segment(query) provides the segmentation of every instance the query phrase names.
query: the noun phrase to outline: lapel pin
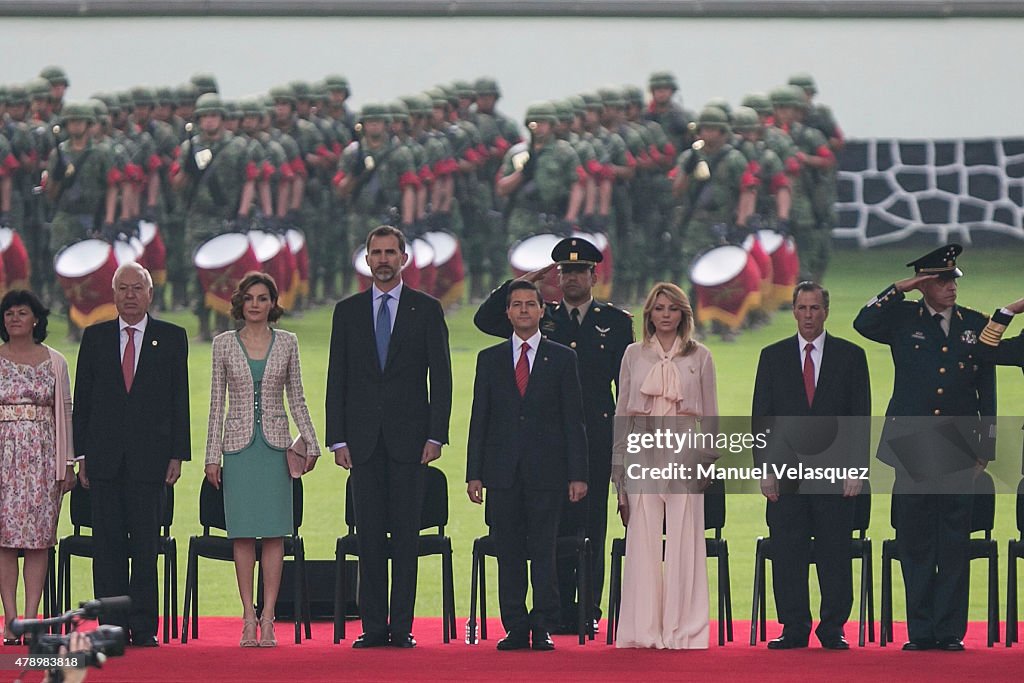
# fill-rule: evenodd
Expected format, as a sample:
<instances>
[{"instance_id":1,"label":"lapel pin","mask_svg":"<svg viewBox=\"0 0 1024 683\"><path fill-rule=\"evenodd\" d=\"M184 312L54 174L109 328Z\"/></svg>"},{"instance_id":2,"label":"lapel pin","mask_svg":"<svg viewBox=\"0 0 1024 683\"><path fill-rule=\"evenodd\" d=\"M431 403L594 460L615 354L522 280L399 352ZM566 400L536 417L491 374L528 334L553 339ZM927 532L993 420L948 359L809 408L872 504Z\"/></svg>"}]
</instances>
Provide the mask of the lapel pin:
<instances>
[{"instance_id":1,"label":"lapel pin","mask_svg":"<svg viewBox=\"0 0 1024 683\"><path fill-rule=\"evenodd\" d=\"M546 363L548 361L548 357L544 356L546 357L543 357L543 359Z\"/></svg>"},{"instance_id":2,"label":"lapel pin","mask_svg":"<svg viewBox=\"0 0 1024 683\"><path fill-rule=\"evenodd\" d=\"M156 340L152 340L151 345L155 347L158 346L158 341Z\"/></svg>"}]
</instances>

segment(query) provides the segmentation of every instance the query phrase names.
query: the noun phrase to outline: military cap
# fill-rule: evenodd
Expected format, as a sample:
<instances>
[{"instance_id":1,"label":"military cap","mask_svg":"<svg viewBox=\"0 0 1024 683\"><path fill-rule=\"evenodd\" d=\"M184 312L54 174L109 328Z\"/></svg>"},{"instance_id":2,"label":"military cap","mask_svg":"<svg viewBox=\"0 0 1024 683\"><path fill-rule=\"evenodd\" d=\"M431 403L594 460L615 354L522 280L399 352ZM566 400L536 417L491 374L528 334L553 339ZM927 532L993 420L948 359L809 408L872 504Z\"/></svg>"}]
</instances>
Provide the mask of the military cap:
<instances>
[{"instance_id":1,"label":"military cap","mask_svg":"<svg viewBox=\"0 0 1024 683\"><path fill-rule=\"evenodd\" d=\"M774 107L802 107L806 105L806 100L802 89L797 86L789 85L785 85L774 88L771 92L770 97L771 102Z\"/></svg>"},{"instance_id":2,"label":"military cap","mask_svg":"<svg viewBox=\"0 0 1024 683\"><path fill-rule=\"evenodd\" d=\"M627 103L642 106L644 102L644 97L642 89L634 85L625 85L622 89L624 95Z\"/></svg>"},{"instance_id":3,"label":"military cap","mask_svg":"<svg viewBox=\"0 0 1024 683\"><path fill-rule=\"evenodd\" d=\"M218 93L219 90L215 76L210 73L196 73L190 78L190 82L197 88L197 95L211 93Z\"/></svg>"},{"instance_id":4,"label":"military cap","mask_svg":"<svg viewBox=\"0 0 1024 683\"><path fill-rule=\"evenodd\" d=\"M296 99L297 100L307 100L312 98L312 90L311 86L307 81L296 80L289 83Z\"/></svg>"},{"instance_id":5,"label":"military cap","mask_svg":"<svg viewBox=\"0 0 1024 683\"><path fill-rule=\"evenodd\" d=\"M232 119L242 119L243 113L238 104L233 100L223 100L222 104L223 104L225 114L225 118Z\"/></svg>"},{"instance_id":6,"label":"military cap","mask_svg":"<svg viewBox=\"0 0 1024 683\"><path fill-rule=\"evenodd\" d=\"M603 110L604 104L601 97L596 93L590 92L580 93L580 96L584 102L586 109L590 109Z\"/></svg>"},{"instance_id":7,"label":"military cap","mask_svg":"<svg viewBox=\"0 0 1024 683\"><path fill-rule=\"evenodd\" d=\"M472 83L465 80L455 80L452 85L458 97L461 99L473 99L476 97L477 93Z\"/></svg>"},{"instance_id":8,"label":"military cap","mask_svg":"<svg viewBox=\"0 0 1024 683\"><path fill-rule=\"evenodd\" d=\"M801 72L790 77L787 84L797 86L812 95L817 93L817 90L814 78L809 73Z\"/></svg>"},{"instance_id":9,"label":"military cap","mask_svg":"<svg viewBox=\"0 0 1024 683\"><path fill-rule=\"evenodd\" d=\"M275 103L279 101L286 101L294 105L296 100L295 94L291 86L287 85L273 86L268 92L269 97L273 99Z\"/></svg>"},{"instance_id":10,"label":"military cap","mask_svg":"<svg viewBox=\"0 0 1024 683\"><path fill-rule=\"evenodd\" d=\"M586 104L581 96L577 95L572 95L567 98L567 101L571 104L576 115L582 115L586 110Z\"/></svg>"},{"instance_id":11,"label":"military cap","mask_svg":"<svg viewBox=\"0 0 1024 683\"><path fill-rule=\"evenodd\" d=\"M457 107L459 103L459 97L454 87L449 84L438 84L436 87L443 93L450 106Z\"/></svg>"},{"instance_id":12,"label":"military cap","mask_svg":"<svg viewBox=\"0 0 1024 683\"><path fill-rule=\"evenodd\" d=\"M548 101L538 101L529 105L526 112L525 123L528 127L531 123L540 122L557 123L557 113L553 104Z\"/></svg>"},{"instance_id":13,"label":"military cap","mask_svg":"<svg viewBox=\"0 0 1024 683\"><path fill-rule=\"evenodd\" d=\"M224 104L219 96L215 93L205 93L197 97L194 114L197 118L206 115L219 114L222 116L226 116L226 110Z\"/></svg>"},{"instance_id":14,"label":"military cap","mask_svg":"<svg viewBox=\"0 0 1024 683\"><path fill-rule=\"evenodd\" d=\"M121 103L122 109L130 111L133 107L133 102L130 90L120 92L115 94Z\"/></svg>"},{"instance_id":15,"label":"military cap","mask_svg":"<svg viewBox=\"0 0 1024 683\"><path fill-rule=\"evenodd\" d=\"M156 102L156 94L151 88L140 86L138 86L131 89L131 97L134 106L155 106Z\"/></svg>"},{"instance_id":16,"label":"military cap","mask_svg":"<svg viewBox=\"0 0 1024 683\"><path fill-rule=\"evenodd\" d=\"M716 97L707 101L704 106L707 107L713 107L719 109L723 112L731 119L732 113L732 108L728 100L722 97Z\"/></svg>"},{"instance_id":17,"label":"military cap","mask_svg":"<svg viewBox=\"0 0 1024 683\"><path fill-rule=\"evenodd\" d=\"M603 255L597 247L585 239L577 237L569 237L561 240L554 246L551 252L551 257L553 261L563 268L567 266L580 265L591 267L603 261Z\"/></svg>"},{"instance_id":18,"label":"military cap","mask_svg":"<svg viewBox=\"0 0 1024 683\"><path fill-rule=\"evenodd\" d=\"M732 121L733 128L739 132L747 132L760 130L762 126L760 118L757 111L750 107L744 106L740 106L734 111Z\"/></svg>"},{"instance_id":19,"label":"military cap","mask_svg":"<svg viewBox=\"0 0 1024 683\"><path fill-rule=\"evenodd\" d=\"M351 93L348 79L345 76L337 74L332 74L325 77L323 80L325 88L328 92L337 91L344 91L348 97Z\"/></svg>"},{"instance_id":20,"label":"military cap","mask_svg":"<svg viewBox=\"0 0 1024 683\"><path fill-rule=\"evenodd\" d=\"M411 115L429 116L431 113L432 107L430 99L424 95L420 94L402 96L400 99L405 103L408 110Z\"/></svg>"},{"instance_id":21,"label":"military cap","mask_svg":"<svg viewBox=\"0 0 1024 683\"><path fill-rule=\"evenodd\" d=\"M102 101L106 106L109 114L113 115L121 112L121 104L119 98L113 93L95 93L92 98Z\"/></svg>"},{"instance_id":22,"label":"military cap","mask_svg":"<svg viewBox=\"0 0 1024 683\"><path fill-rule=\"evenodd\" d=\"M247 98L238 102L238 107L242 114L242 116L249 117L262 117L265 112L265 108L262 102L256 98Z\"/></svg>"},{"instance_id":23,"label":"military cap","mask_svg":"<svg viewBox=\"0 0 1024 683\"><path fill-rule=\"evenodd\" d=\"M50 84L46 79L39 77L32 79L25 84L25 87L30 99L35 99L48 98L50 95Z\"/></svg>"},{"instance_id":24,"label":"military cap","mask_svg":"<svg viewBox=\"0 0 1024 683\"><path fill-rule=\"evenodd\" d=\"M575 116L575 111L571 102L566 99L561 100L555 100L553 102L558 120L562 122L570 122L574 120Z\"/></svg>"},{"instance_id":25,"label":"military cap","mask_svg":"<svg viewBox=\"0 0 1024 683\"><path fill-rule=\"evenodd\" d=\"M906 264L909 267L913 267L916 274L922 275L933 274L937 275L942 279L950 279L962 277L963 271L956 266L956 259L963 252L963 248L960 244L953 243L938 248L911 262Z\"/></svg>"},{"instance_id":26,"label":"military cap","mask_svg":"<svg viewBox=\"0 0 1024 683\"><path fill-rule=\"evenodd\" d=\"M611 86L607 86L599 89L597 93L605 107L624 107L626 103L622 91L618 88Z\"/></svg>"},{"instance_id":27,"label":"military cap","mask_svg":"<svg viewBox=\"0 0 1024 683\"><path fill-rule=\"evenodd\" d=\"M51 65L42 69L39 76L47 81L51 86L57 85L69 86L69 81L65 72L62 67Z\"/></svg>"},{"instance_id":28,"label":"military cap","mask_svg":"<svg viewBox=\"0 0 1024 683\"><path fill-rule=\"evenodd\" d=\"M741 105L747 107L754 109L758 114L763 115L771 114L772 110L772 105L769 97L766 93L757 92L748 94L741 100Z\"/></svg>"},{"instance_id":29,"label":"military cap","mask_svg":"<svg viewBox=\"0 0 1024 683\"><path fill-rule=\"evenodd\" d=\"M697 125L698 128L715 128L723 130L727 133L731 131L729 119L726 113L716 107L708 106L701 110L698 116Z\"/></svg>"},{"instance_id":30,"label":"military cap","mask_svg":"<svg viewBox=\"0 0 1024 683\"><path fill-rule=\"evenodd\" d=\"M174 89L175 103L177 106L188 105L193 105L200 94L195 85L191 83L187 83L178 86Z\"/></svg>"},{"instance_id":31,"label":"military cap","mask_svg":"<svg viewBox=\"0 0 1024 683\"><path fill-rule=\"evenodd\" d=\"M328 92L325 81L316 81L311 84L311 98L317 101L322 101L328 99Z\"/></svg>"},{"instance_id":32,"label":"military cap","mask_svg":"<svg viewBox=\"0 0 1024 683\"><path fill-rule=\"evenodd\" d=\"M93 124L96 120L96 115L95 110L91 104L80 102L73 103L68 103L63 107L62 114L62 121L67 122L73 120L84 120Z\"/></svg>"},{"instance_id":33,"label":"military cap","mask_svg":"<svg viewBox=\"0 0 1024 683\"><path fill-rule=\"evenodd\" d=\"M156 102L160 105L174 106L176 103L176 98L173 89L167 86L163 86L155 89Z\"/></svg>"},{"instance_id":34,"label":"military cap","mask_svg":"<svg viewBox=\"0 0 1024 683\"><path fill-rule=\"evenodd\" d=\"M673 92L678 90L678 85L675 77L670 71L658 71L652 73L649 78L648 85L651 90L658 88L670 88Z\"/></svg>"},{"instance_id":35,"label":"military cap","mask_svg":"<svg viewBox=\"0 0 1024 683\"><path fill-rule=\"evenodd\" d=\"M360 113L360 122L365 122L371 120L382 120L389 123L392 119L391 113L388 105L381 103L371 103L364 104Z\"/></svg>"},{"instance_id":36,"label":"military cap","mask_svg":"<svg viewBox=\"0 0 1024 683\"><path fill-rule=\"evenodd\" d=\"M408 106L400 99L388 103L387 105L391 115L392 121L408 121L410 112Z\"/></svg>"},{"instance_id":37,"label":"military cap","mask_svg":"<svg viewBox=\"0 0 1024 683\"><path fill-rule=\"evenodd\" d=\"M7 88L7 104L11 106L20 105L27 105L29 101L26 88L23 85L13 84Z\"/></svg>"},{"instance_id":38,"label":"military cap","mask_svg":"<svg viewBox=\"0 0 1024 683\"><path fill-rule=\"evenodd\" d=\"M430 99L432 107L444 107L449 105L446 93L439 87L428 88L423 94Z\"/></svg>"},{"instance_id":39,"label":"military cap","mask_svg":"<svg viewBox=\"0 0 1024 683\"><path fill-rule=\"evenodd\" d=\"M106 104L100 99L96 98L92 98L87 101L87 104L91 106L97 119L101 119L109 117L109 110Z\"/></svg>"},{"instance_id":40,"label":"military cap","mask_svg":"<svg viewBox=\"0 0 1024 683\"><path fill-rule=\"evenodd\" d=\"M501 96L500 88L496 79L492 77L486 76L477 79L474 84L474 89L478 95L493 95L497 97Z\"/></svg>"}]
</instances>

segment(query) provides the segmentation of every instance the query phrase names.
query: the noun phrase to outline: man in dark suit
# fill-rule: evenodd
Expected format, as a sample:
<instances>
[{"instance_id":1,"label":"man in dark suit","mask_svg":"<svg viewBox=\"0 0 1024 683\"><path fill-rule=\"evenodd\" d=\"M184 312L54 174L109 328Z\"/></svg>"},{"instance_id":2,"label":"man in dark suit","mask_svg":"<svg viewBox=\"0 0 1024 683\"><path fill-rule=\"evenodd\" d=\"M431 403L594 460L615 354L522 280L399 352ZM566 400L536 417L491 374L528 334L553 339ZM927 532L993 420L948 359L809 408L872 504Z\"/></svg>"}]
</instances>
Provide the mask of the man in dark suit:
<instances>
[{"instance_id":1,"label":"man in dark suit","mask_svg":"<svg viewBox=\"0 0 1024 683\"><path fill-rule=\"evenodd\" d=\"M770 467L774 463L794 466L801 455L808 466L863 467L867 465L870 404L869 374L864 351L854 344L824 332L829 310L829 292L814 282L800 282L793 291L793 311L799 334L763 348L759 360L752 404L753 432L770 434L767 449L755 449L756 464ZM806 648L812 623L807 590L812 538L821 598L819 625L815 632L824 648L844 650L850 648L842 632L852 607L852 573L849 547L856 495L861 491L861 478L845 478L840 492L808 491L798 481L778 480L773 475L762 482L773 553L773 586L779 620L783 626L782 636L768 643L769 649ZM834 443L818 443L811 450L789 439L789 435L821 432L834 426L837 430ZM832 419L860 416L865 420Z\"/></svg>"},{"instance_id":2,"label":"man in dark suit","mask_svg":"<svg viewBox=\"0 0 1024 683\"><path fill-rule=\"evenodd\" d=\"M510 340L483 350L478 354L467 454L467 492L472 503L482 503L482 487L488 487L491 527L497 547L501 619L508 635L498 643L498 650L524 649L531 646L536 650L555 649L548 632L560 619L555 557L559 518L566 490L572 503L583 499L587 492L588 469L587 444L576 356L572 350L542 337L539 328L544 306L539 291L533 283L518 281L509 286L506 310L515 332ZM527 590L526 561L530 559L534 609L528 614L525 603Z\"/></svg>"},{"instance_id":3,"label":"man in dark suit","mask_svg":"<svg viewBox=\"0 0 1024 683\"><path fill-rule=\"evenodd\" d=\"M107 621L125 627L135 646L157 646L158 611L157 550L165 486L173 485L180 477L181 463L190 459L190 427L186 332L183 328L148 316L153 288L150 273L135 262L119 266L112 281L118 319L93 325L84 330L78 356L74 393L73 429L81 482L91 493L94 551L93 573L96 598L129 595L133 604L126 622L113 615Z\"/></svg>"},{"instance_id":4,"label":"man in dark suit","mask_svg":"<svg viewBox=\"0 0 1024 683\"><path fill-rule=\"evenodd\" d=\"M360 594L359 603L364 632L352 645L356 648L385 646L413 648L412 625L415 602L420 522L426 465L441 456L441 446L447 443L452 394L452 382L448 332L440 303L432 297L403 285L400 270L407 260L404 234L390 226L381 226L368 233L366 259L374 278L371 288L340 301L334 311L326 394L326 443L334 453L336 464L351 471L359 549ZM393 575L389 611L387 558L389 531Z\"/></svg>"},{"instance_id":5,"label":"man in dark suit","mask_svg":"<svg viewBox=\"0 0 1024 683\"><path fill-rule=\"evenodd\" d=\"M558 281L563 297L561 302L545 307L539 328L543 337L573 349L577 355L582 392L589 454L588 495L578 503L566 503L561 524L561 535L574 535L581 527L590 539L592 548L591 567L592 608L595 620L599 618L604 579L606 538L613 430L616 400L612 385L617 383L622 358L626 347L634 341L632 317L628 312L593 297L592 290L596 283L595 265L603 261L602 253L591 243L578 237L562 239L551 251L552 264L522 276L520 280L537 283L553 268L558 267ZM513 328L506 313L506 304L510 280L493 291L475 314L474 323L484 333L505 338L512 337ZM555 628L555 633L576 633L576 561L563 561L558 564L561 622Z\"/></svg>"},{"instance_id":6,"label":"man in dark suit","mask_svg":"<svg viewBox=\"0 0 1024 683\"><path fill-rule=\"evenodd\" d=\"M994 456L995 440L985 422L996 415L996 384L994 367L979 356L979 337L987 321L984 315L956 304L958 278L964 275L955 263L963 247L950 243L910 263L916 275L892 284L863 307L854 322L855 330L871 340L890 346L895 370L894 385L877 458L895 468L894 505L898 547L906 592L908 635L904 650L964 650L962 639L967 627L969 588L969 546L974 468L984 468ZM967 448L951 448L941 429L974 423L977 433L959 441ZM921 290L924 299L913 302L904 300L906 291Z\"/></svg>"}]
</instances>

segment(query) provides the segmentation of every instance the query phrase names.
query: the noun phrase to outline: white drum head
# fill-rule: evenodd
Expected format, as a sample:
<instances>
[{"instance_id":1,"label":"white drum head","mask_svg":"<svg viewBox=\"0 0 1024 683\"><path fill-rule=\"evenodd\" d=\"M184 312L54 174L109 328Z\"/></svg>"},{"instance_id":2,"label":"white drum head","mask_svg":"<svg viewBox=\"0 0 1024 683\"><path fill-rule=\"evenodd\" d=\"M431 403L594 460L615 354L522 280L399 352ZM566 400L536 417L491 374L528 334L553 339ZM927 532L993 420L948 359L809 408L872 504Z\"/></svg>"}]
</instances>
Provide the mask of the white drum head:
<instances>
[{"instance_id":1,"label":"white drum head","mask_svg":"<svg viewBox=\"0 0 1024 683\"><path fill-rule=\"evenodd\" d=\"M353 255L353 267L358 274L367 277L372 277L372 274L366 260L367 249L366 249L365 245L358 248Z\"/></svg>"},{"instance_id":2,"label":"white drum head","mask_svg":"<svg viewBox=\"0 0 1024 683\"><path fill-rule=\"evenodd\" d=\"M157 227L155 223L144 221L139 221L139 238L144 246L148 246L153 240L157 231Z\"/></svg>"},{"instance_id":3,"label":"white drum head","mask_svg":"<svg viewBox=\"0 0 1024 683\"><path fill-rule=\"evenodd\" d=\"M450 261L456 252L458 245L457 239L449 233L440 231L426 232L422 237L431 244L434 250L434 265L441 265Z\"/></svg>"},{"instance_id":4,"label":"white drum head","mask_svg":"<svg viewBox=\"0 0 1024 683\"><path fill-rule=\"evenodd\" d=\"M414 239L412 246L416 267L421 269L429 267L434 263L435 257L435 251L430 243L423 239Z\"/></svg>"},{"instance_id":5,"label":"white drum head","mask_svg":"<svg viewBox=\"0 0 1024 683\"><path fill-rule=\"evenodd\" d=\"M83 277L99 270L108 259L112 246L105 241L96 239L87 239L68 246L57 255L54 267L58 275L69 278Z\"/></svg>"},{"instance_id":6,"label":"white drum head","mask_svg":"<svg viewBox=\"0 0 1024 683\"><path fill-rule=\"evenodd\" d=\"M766 253L769 255L773 254L783 243L783 239L780 234L772 230L765 230L758 230L758 237Z\"/></svg>"},{"instance_id":7,"label":"white drum head","mask_svg":"<svg viewBox=\"0 0 1024 683\"><path fill-rule=\"evenodd\" d=\"M556 235L548 234L542 234L526 238L513 246L509 255L510 264L513 269L523 272L528 272L540 269L552 263L551 254L553 248L562 238Z\"/></svg>"},{"instance_id":8,"label":"white drum head","mask_svg":"<svg viewBox=\"0 0 1024 683\"><path fill-rule=\"evenodd\" d=\"M10 246L13 240L13 229L6 227L0 229L0 253L5 252Z\"/></svg>"},{"instance_id":9,"label":"white drum head","mask_svg":"<svg viewBox=\"0 0 1024 683\"><path fill-rule=\"evenodd\" d=\"M690 279L696 285L712 287L729 282L743 271L749 257L746 251L741 247L733 245L724 245L713 248L701 255L692 266L690 273Z\"/></svg>"},{"instance_id":10,"label":"white drum head","mask_svg":"<svg viewBox=\"0 0 1024 683\"><path fill-rule=\"evenodd\" d=\"M238 261L250 247L249 239L245 234L235 233L230 233L217 236L205 242L198 248L194 257L194 265L198 268L206 270L222 269Z\"/></svg>"},{"instance_id":11,"label":"white drum head","mask_svg":"<svg viewBox=\"0 0 1024 683\"><path fill-rule=\"evenodd\" d=\"M250 243L258 260L262 263L266 263L278 255L282 247L281 241L277 235L257 230L251 230L248 234Z\"/></svg>"},{"instance_id":12,"label":"white drum head","mask_svg":"<svg viewBox=\"0 0 1024 683\"><path fill-rule=\"evenodd\" d=\"M304 233L296 229L289 229L286 233L286 240L290 251L294 254L299 253L306 244Z\"/></svg>"},{"instance_id":13,"label":"white drum head","mask_svg":"<svg viewBox=\"0 0 1024 683\"><path fill-rule=\"evenodd\" d=\"M116 240L113 244L115 259L119 266L125 263L133 262L137 260L139 254L137 253L135 248L130 242L126 242L122 240Z\"/></svg>"}]
</instances>

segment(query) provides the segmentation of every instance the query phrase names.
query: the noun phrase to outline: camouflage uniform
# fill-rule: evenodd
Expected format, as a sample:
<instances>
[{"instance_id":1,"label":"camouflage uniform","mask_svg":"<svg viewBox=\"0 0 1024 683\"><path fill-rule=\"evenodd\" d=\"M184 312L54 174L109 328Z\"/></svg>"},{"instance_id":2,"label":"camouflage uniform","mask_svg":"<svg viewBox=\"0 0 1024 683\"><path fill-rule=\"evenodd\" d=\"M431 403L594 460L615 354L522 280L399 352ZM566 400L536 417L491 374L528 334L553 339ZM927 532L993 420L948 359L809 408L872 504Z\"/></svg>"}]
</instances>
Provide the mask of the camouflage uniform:
<instances>
[{"instance_id":1,"label":"camouflage uniform","mask_svg":"<svg viewBox=\"0 0 1024 683\"><path fill-rule=\"evenodd\" d=\"M42 213L40 197L33 190L39 184L40 161L48 158L41 155L31 128L24 120L16 120L9 114L2 122L2 131L18 164L18 168L10 167L11 187L9 226L21 235L29 255L32 289L43 296L50 284L49 271L53 265L49 257L48 238L48 227L41 219ZM10 86L7 97L8 108L28 106L28 97L23 86Z\"/></svg>"},{"instance_id":2,"label":"camouflage uniform","mask_svg":"<svg viewBox=\"0 0 1024 683\"><path fill-rule=\"evenodd\" d=\"M54 254L64 247L88 237L102 228L105 218L104 213L108 187L120 180L115 168L113 154L108 146L95 143L90 137L82 150L74 150L70 141L62 142L50 155L47 170L50 183L60 183L57 196L54 200L55 213L51 224L50 247ZM67 105L67 112L77 117L81 114L75 106ZM94 121L90 108L89 120Z\"/></svg>"}]
</instances>

